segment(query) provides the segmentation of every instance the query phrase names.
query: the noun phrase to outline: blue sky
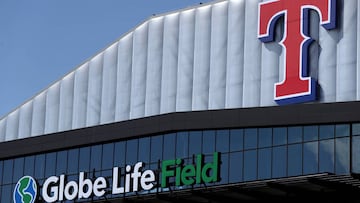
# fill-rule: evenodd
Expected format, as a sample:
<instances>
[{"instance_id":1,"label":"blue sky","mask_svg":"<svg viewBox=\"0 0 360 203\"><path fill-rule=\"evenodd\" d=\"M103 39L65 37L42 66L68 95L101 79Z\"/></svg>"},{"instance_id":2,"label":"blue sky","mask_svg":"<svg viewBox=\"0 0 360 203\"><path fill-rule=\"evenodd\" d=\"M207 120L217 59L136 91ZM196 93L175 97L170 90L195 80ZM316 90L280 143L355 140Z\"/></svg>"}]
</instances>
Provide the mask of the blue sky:
<instances>
[{"instance_id":1,"label":"blue sky","mask_svg":"<svg viewBox=\"0 0 360 203\"><path fill-rule=\"evenodd\" d=\"M160 14L196 5L201 2L205 3L211 1L189 0L0 0L0 118L4 116L25 102L91 57L112 43L125 33L134 28L153 14Z\"/></svg>"}]
</instances>

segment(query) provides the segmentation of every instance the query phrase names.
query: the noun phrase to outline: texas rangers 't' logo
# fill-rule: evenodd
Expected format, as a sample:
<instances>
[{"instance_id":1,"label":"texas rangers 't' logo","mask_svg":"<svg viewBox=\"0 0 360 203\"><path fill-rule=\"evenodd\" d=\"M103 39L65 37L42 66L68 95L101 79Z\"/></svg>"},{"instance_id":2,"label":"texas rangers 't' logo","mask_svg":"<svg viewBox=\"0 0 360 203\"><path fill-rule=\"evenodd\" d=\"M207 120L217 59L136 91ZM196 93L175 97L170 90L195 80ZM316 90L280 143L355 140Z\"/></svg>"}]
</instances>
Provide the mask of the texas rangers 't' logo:
<instances>
[{"instance_id":1,"label":"texas rangers 't' logo","mask_svg":"<svg viewBox=\"0 0 360 203\"><path fill-rule=\"evenodd\" d=\"M285 55L284 60L284 80L275 84L274 99L279 104L285 104L312 101L316 99L316 83L314 79L309 77L307 67L308 47L312 40L308 35L308 13L309 9L315 10L320 15L320 24L327 29L333 29L336 25L336 0L271 0L259 4L259 17L258 38L263 42L269 42L274 40L274 29L277 19L284 16L284 36L280 43L283 46Z\"/></svg>"}]
</instances>

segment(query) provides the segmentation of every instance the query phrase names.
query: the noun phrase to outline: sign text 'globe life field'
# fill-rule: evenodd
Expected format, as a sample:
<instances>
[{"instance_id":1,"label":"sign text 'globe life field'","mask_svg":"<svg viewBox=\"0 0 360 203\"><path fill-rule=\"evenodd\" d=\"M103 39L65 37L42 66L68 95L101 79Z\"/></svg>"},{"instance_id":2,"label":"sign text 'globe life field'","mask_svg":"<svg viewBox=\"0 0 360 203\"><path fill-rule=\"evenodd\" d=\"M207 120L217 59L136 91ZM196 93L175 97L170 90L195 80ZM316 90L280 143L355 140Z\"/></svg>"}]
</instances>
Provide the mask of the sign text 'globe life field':
<instances>
[{"instance_id":1,"label":"sign text 'globe life field'","mask_svg":"<svg viewBox=\"0 0 360 203\"><path fill-rule=\"evenodd\" d=\"M184 160L181 159L167 160L162 161L160 175L156 177L156 173L152 170L142 170L145 165L143 162L138 162L132 166L130 165L126 165L125 170L125 174L121 176L120 167L113 167L112 180L112 184L108 184L107 178L103 177L98 177L94 179L87 178L85 172L80 172L77 182L73 180L67 182L65 173L59 176L52 176L46 179L42 185L41 194L43 200L48 203L59 201L79 199L86 199L93 196L100 197L105 196L110 189L113 195L131 192L144 191L153 189L159 181L155 178L161 177L161 182L158 187L166 188L170 186L170 178L175 177L175 186L184 186L196 184L215 182L220 180L219 174L220 164L219 152L215 152L212 158L212 162L204 163L204 155L200 154L196 156L195 164L184 164ZM24 203L22 198L14 199L14 203ZM14 192L14 197L18 190L17 188ZM25 202L26 203L34 203L32 202Z\"/></svg>"}]
</instances>

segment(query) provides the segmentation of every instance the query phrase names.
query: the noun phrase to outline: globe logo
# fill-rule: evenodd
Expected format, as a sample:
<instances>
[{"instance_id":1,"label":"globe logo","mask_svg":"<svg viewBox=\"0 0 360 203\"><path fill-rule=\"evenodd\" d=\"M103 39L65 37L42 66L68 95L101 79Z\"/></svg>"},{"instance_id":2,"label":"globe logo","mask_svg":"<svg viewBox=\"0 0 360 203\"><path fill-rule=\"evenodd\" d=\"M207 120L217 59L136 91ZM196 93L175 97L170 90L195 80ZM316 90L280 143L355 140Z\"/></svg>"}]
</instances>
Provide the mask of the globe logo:
<instances>
[{"instance_id":1,"label":"globe logo","mask_svg":"<svg viewBox=\"0 0 360 203\"><path fill-rule=\"evenodd\" d=\"M36 199L37 195L37 186L36 182L32 177L28 176L24 176L17 182L13 195L14 203L34 203Z\"/></svg>"}]
</instances>

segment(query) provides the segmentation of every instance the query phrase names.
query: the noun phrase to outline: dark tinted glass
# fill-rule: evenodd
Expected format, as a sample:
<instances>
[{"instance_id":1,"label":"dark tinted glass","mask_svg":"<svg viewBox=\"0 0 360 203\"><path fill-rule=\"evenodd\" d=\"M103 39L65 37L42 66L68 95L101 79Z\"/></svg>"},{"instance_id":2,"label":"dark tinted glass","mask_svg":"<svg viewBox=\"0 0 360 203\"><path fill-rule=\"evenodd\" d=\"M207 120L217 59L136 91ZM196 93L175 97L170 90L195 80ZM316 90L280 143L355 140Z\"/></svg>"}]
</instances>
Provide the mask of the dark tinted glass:
<instances>
[{"instance_id":1,"label":"dark tinted glass","mask_svg":"<svg viewBox=\"0 0 360 203\"><path fill-rule=\"evenodd\" d=\"M216 131L216 151L221 152L228 152L229 150L229 143L230 139L229 134L229 130L220 130Z\"/></svg>"},{"instance_id":2,"label":"dark tinted glass","mask_svg":"<svg viewBox=\"0 0 360 203\"><path fill-rule=\"evenodd\" d=\"M232 183L239 182L243 180L243 152L237 152L233 153L230 153L229 174L229 182Z\"/></svg>"},{"instance_id":3,"label":"dark tinted glass","mask_svg":"<svg viewBox=\"0 0 360 203\"><path fill-rule=\"evenodd\" d=\"M179 158L183 158L188 157L189 146L188 139L189 139L188 132L179 132L181 133L177 133L176 138L176 157Z\"/></svg>"},{"instance_id":4,"label":"dark tinted glass","mask_svg":"<svg viewBox=\"0 0 360 203\"><path fill-rule=\"evenodd\" d=\"M272 160L272 176L273 178L282 177L286 176L287 167L286 169L287 163L287 153L286 146L282 146L278 147L274 147L273 149Z\"/></svg>"},{"instance_id":5,"label":"dark tinted glass","mask_svg":"<svg viewBox=\"0 0 360 203\"><path fill-rule=\"evenodd\" d=\"M340 125L336 125L335 128L336 133L336 137L345 137L350 135L350 125L348 124L342 124Z\"/></svg>"},{"instance_id":6,"label":"dark tinted glass","mask_svg":"<svg viewBox=\"0 0 360 203\"><path fill-rule=\"evenodd\" d=\"M236 129L234 130L230 130L230 151L239 151L243 149L243 130L241 129Z\"/></svg>"},{"instance_id":7,"label":"dark tinted glass","mask_svg":"<svg viewBox=\"0 0 360 203\"><path fill-rule=\"evenodd\" d=\"M204 154L213 154L211 153L215 152L215 131L203 131L203 143L202 150Z\"/></svg>"},{"instance_id":8,"label":"dark tinted glass","mask_svg":"<svg viewBox=\"0 0 360 203\"><path fill-rule=\"evenodd\" d=\"M189 155L191 156L195 154L200 154L202 151L202 132L200 131L194 131L189 133Z\"/></svg>"},{"instance_id":9,"label":"dark tinted glass","mask_svg":"<svg viewBox=\"0 0 360 203\"><path fill-rule=\"evenodd\" d=\"M335 164L334 161L335 161L334 150L334 140L324 140L319 142L319 172L326 172L333 173Z\"/></svg>"},{"instance_id":10,"label":"dark tinted glass","mask_svg":"<svg viewBox=\"0 0 360 203\"><path fill-rule=\"evenodd\" d=\"M304 128L300 127L289 127L288 130L288 142L289 144L293 143L297 143L302 142L302 134L303 136L302 129Z\"/></svg>"},{"instance_id":11,"label":"dark tinted glass","mask_svg":"<svg viewBox=\"0 0 360 203\"><path fill-rule=\"evenodd\" d=\"M301 175L302 173L302 154L303 156L302 149L302 145L300 144L297 144L293 145L289 145L288 148L288 176L292 176Z\"/></svg>"},{"instance_id":12,"label":"dark tinted glass","mask_svg":"<svg viewBox=\"0 0 360 203\"><path fill-rule=\"evenodd\" d=\"M287 128L283 127L277 127L279 128L274 128L273 131L273 144L274 146L278 145L282 145L287 144Z\"/></svg>"},{"instance_id":13,"label":"dark tinted glass","mask_svg":"<svg viewBox=\"0 0 360 203\"><path fill-rule=\"evenodd\" d=\"M164 148L163 155L163 159L174 159L176 158L175 154L176 138L176 134L174 133L170 134L165 134L164 137L164 143L163 150Z\"/></svg>"},{"instance_id":14,"label":"dark tinted glass","mask_svg":"<svg viewBox=\"0 0 360 203\"><path fill-rule=\"evenodd\" d=\"M304 174L312 174L318 172L318 142L309 142L304 144L303 152L304 156L304 161L303 166Z\"/></svg>"},{"instance_id":15,"label":"dark tinted glass","mask_svg":"<svg viewBox=\"0 0 360 203\"><path fill-rule=\"evenodd\" d=\"M321 140L326 139L334 138L335 132L334 125L321 125L319 128L320 138Z\"/></svg>"},{"instance_id":16,"label":"dark tinted glass","mask_svg":"<svg viewBox=\"0 0 360 203\"><path fill-rule=\"evenodd\" d=\"M266 148L264 149L260 149L258 153L258 179L267 179L271 178L271 167L272 169L271 162L271 150L270 148Z\"/></svg>"},{"instance_id":17,"label":"dark tinted glass","mask_svg":"<svg viewBox=\"0 0 360 203\"><path fill-rule=\"evenodd\" d=\"M348 136L343 138L339 138L335 140L335 147L336 145L335 152L336 153L335 160L336 165L335 170L336 174L348 174L350 171L350 144Z\"/></svg>"},{"instance_id":18,"label":"dark tinted glass","mask_svg":"<svg viewBox=\"0 0 360 203\"><path fill-rule=\"evenodd\" d=\"M304 139L305 143L307 141L314 141L318 140L318 126L304 126Z\"/></svg>"},{"instance_id":19,"label":"dark tinted glass","mask_svg":"<svg viewBox=\"0 0 360 203\"><path fill-rule=\"evenodd\" d=\"M260 128L259 131L259 148L268 147L272 146L272 128Z\"/></svg>"},{"instance_id":20,"label":"dark tinted glass","mask_svg":"<svg viewBox=\"0 0 360 203\"><path fill-rule=\"evenodd\" d=\"M257 148L257 130L256 128L253 128L249 129L245 129L244 132L244 147L245 151L247 149L253 149Z\"/></svg>"},{"instance_id":21,"label":"dark tinted glass","mask_svg":"<svg viewBox=\"0 0 360 203\"><path fill-rule=\"evenodd\" d=\"M257 176L257 151L255 150L251 150L249 151L245 151L244 154L244 180L247 181L256 180Z\"/></svg>"}]
</instances>

